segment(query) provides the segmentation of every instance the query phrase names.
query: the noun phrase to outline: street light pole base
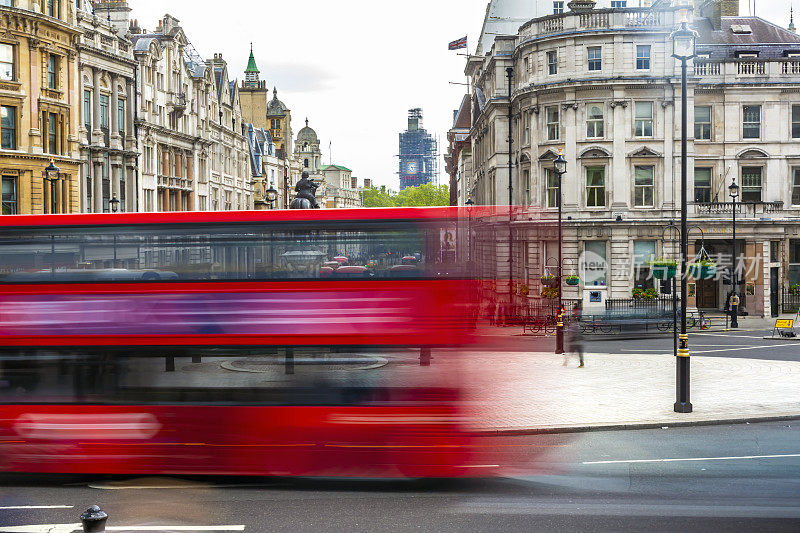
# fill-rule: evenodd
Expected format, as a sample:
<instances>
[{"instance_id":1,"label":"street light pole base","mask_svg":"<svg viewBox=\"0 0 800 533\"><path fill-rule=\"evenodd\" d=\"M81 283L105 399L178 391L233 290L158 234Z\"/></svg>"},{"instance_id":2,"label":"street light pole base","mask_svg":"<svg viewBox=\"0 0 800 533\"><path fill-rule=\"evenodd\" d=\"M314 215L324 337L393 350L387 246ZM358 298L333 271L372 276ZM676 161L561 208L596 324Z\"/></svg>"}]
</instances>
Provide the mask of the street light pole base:
<instances>
[{"instance_id":1,"label":"street light pole base","mask_svg":"<svg viewBox=\"0 0 800 533\"><path fill-rule=\"evenodd\" d=\"M561 355L565 353L564 344L564 327L562 323L557 326L556 337L556 344L555 355Z\"/></svg>"},{"instance_id":2,"label":"street light pole base","mask_svg":"<svg viewBox=\"0 0 800 533\"><path fill-rule=\"evenodd\" d=\"M681 403L683 402L676 402L674 405L674 412L679 413L689 413L693 412L693 405L689 402Z\"/></svg>"}]
</instances>

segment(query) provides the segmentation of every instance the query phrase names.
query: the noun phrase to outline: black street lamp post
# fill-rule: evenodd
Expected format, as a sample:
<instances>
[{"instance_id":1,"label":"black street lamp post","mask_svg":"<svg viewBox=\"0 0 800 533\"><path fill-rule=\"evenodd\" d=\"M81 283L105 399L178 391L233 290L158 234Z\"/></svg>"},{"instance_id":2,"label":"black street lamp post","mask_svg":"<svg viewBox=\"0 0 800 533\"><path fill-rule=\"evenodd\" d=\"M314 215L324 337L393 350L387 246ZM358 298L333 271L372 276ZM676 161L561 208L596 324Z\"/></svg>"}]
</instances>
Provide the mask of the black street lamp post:
<instances>
[{"instance_id":1,"label":"black street lamp post","mask_svg":"<svg viewBox=\"0 0 800 533\"><path fill-rule=\"evenodd\" d=\"M512 122L513 118L512 89L514 71L513 67L507 67L506 72L508 84L508 113L507 117L508 121L508 190L509 224L508 232L509 244L508 250L509 280L508 305L505 319L507 324L511 319L514 307L514 298L512 289L514 281L514 272L513 255L514 251L513 240L513 183L512 179L513 167L513 134Z\"/></svg>"},{"instance_id":2,"label":"black street lamp post","mask_svg":"<svg viewBox=\"0 0 800 533\"><path fill-rule=\"evenodd\" d=\"M739 185L736 185L735 178L729 188L729 193L732 200L733 213L732 218L732 235L733 239L732 256L732 268L730 278L732 284L732 288L730 301L731 329L738 329L739 325L738 323L739 307L740 302L738 290L739 285L738 281L737 258L736 223L736 218L737 200L739 196Z\"/></svg>"},{"instance_id":3,"label":"black street lamp post","mask_svg":"<svg viewBox=\"0 0 800 533\"><path fill-rule=\"evenodd\" d=\"M56 184L61 180L60 169L55 164L53 159L51 159L50 164L44 169L44 181L48 182L50 189L51 202L50 203L50 210L51 214L55 214L57 211L57 203Z\"/></svg>"},{"instance_id":4,"label":"black street lamp post","mask_svg":"<svg viewBox=\"0 0 800 533\"><path fill-rule=\"evenodd\" d=\"M680 413L692 413L692 405L690 401L690 354L687 330L687 282L688 248L687 170L688 166L687 147L688 101L687 86L687 62L696 56L696 32L688 28L688 23L684 17L679 29L673 32L671 36L673 43L673 57L681 61L681 215L681 266L679 272L681 279L681 329L676 367L676 401L674 405L674 411Z\"/></svg>"},{"instance_id":5,"label":"black street lamp post","mask_svg":"<svg viewBox=\"0 0 800 533\"><path fill-rule=\"evenodd\" d=\"M562 205L562 177L566 172L567 166L567 162L563 155L563 153L560 149L558 156L554 161L554 170L558 177L557 199L558 215L558 269L557 276L558 306L558 317L556 333L556 354L562 354L565 352L564 347L564 320L563 297L562 293L563 289L563 250Z\"/></svg>"}]
</instances>

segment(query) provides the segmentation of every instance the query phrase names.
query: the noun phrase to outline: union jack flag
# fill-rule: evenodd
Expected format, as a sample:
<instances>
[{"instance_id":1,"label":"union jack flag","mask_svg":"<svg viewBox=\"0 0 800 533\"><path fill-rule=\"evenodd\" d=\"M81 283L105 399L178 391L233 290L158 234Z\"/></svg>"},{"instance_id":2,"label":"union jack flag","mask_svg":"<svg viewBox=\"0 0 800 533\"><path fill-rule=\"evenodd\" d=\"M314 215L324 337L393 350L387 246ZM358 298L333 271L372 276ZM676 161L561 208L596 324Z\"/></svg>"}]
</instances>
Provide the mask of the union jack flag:
<instances>
[{"instance_id":1,"label":"union jack flag","mask_svg":"<svg viewBox=\"0 0 800 533\"><path fill-rule=\"evenodd\" d=\"M448 44L448 50L455 50L467 48L467 36L452 42Z\"/></svg>"}]
</instances>

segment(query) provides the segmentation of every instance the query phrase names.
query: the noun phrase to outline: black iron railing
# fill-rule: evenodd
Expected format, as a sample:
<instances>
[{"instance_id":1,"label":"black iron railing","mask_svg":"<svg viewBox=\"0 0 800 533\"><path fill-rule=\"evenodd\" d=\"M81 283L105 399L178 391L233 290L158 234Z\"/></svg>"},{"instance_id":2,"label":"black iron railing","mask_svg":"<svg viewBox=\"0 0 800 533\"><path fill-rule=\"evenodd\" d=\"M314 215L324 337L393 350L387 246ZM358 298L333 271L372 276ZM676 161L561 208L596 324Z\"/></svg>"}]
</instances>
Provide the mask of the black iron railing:
<instances>
[{"instance_id":1,"label":"black iron railing","mask_svg":"<svg viewBox=\"0 0 800 533\"><path fill-rule=\"evenodd\" d=\"M651 312L655 314L661 315L667 312L671 312L673 308L673 300L671 296L652 299L639 298L621 299L608 299L606 302L606 311L610 313L622 313L632 311L637 311Z\"/></svg>"},{"instance_id":2,"label":"black iron railing","mask_svg":"<svg viewBox=\"0 0 800 533\"><path fill-rule=\"evenodd\" d=\"M783 289L781 297L781 312L787 314L796 314L800 309L800 294L795 293L789 289Z\"/></svg>"}]
</instances>

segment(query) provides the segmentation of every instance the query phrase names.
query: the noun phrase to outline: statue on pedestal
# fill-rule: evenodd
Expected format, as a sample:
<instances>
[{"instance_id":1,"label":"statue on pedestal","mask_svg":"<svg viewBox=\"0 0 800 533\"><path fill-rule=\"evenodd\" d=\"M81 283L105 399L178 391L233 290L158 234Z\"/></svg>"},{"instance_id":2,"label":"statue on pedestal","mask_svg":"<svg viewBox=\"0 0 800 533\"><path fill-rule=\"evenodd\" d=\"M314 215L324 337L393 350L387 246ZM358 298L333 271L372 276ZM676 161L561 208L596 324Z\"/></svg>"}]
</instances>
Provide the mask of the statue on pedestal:
<instances>
[{"instance_id":1,"label":"statue on pedestal","mask_svg":"<svg viewBox=\"0 0 800 533\"><path fill-rule=\"evenodd\" d=\"M316 200L315 194L319 184L314 183L309 177L309 173L304 171L295 188L297 193L296 197L292 203L289 209L320 209L320 207Z\"/></svg>"}]
</instances>

